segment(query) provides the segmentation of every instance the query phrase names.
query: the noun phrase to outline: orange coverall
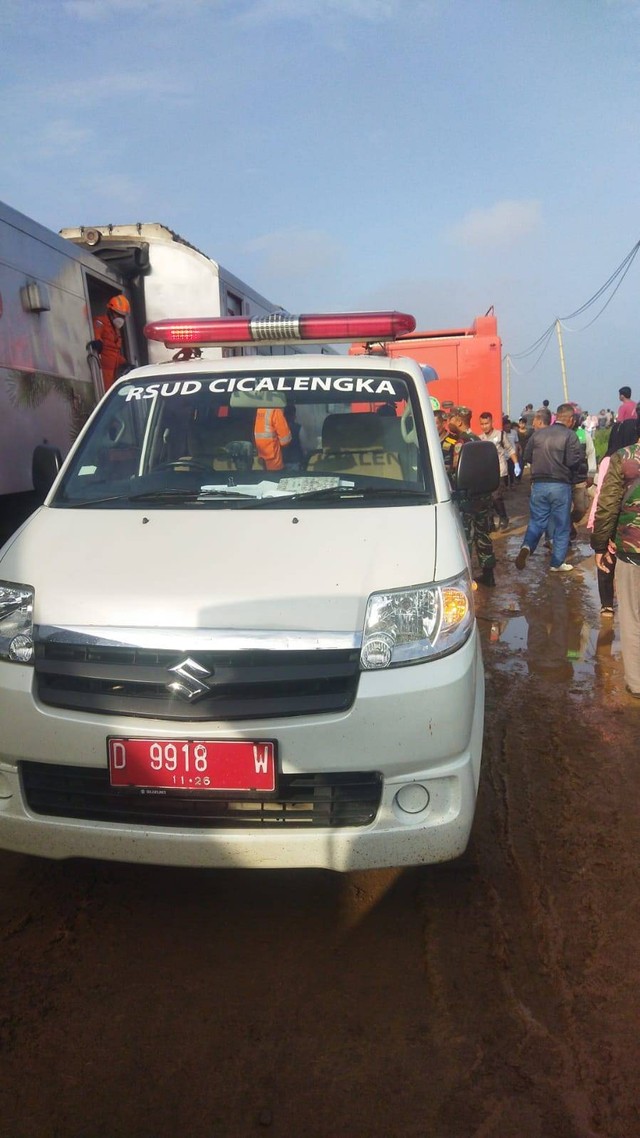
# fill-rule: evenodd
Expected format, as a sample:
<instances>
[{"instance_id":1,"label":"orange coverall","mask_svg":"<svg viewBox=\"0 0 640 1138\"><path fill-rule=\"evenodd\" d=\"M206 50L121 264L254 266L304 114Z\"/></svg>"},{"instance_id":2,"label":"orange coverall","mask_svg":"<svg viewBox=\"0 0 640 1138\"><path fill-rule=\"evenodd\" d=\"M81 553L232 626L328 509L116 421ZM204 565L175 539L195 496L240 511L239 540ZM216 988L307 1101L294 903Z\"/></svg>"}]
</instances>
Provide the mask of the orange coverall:
<instances>
[{"instance_id":1,"label":"orange coverall","mask_svg":"<svg viewBox=\"0 0 640 1138\"><path fill-rule=\"evenodd\" d=\"M289 425L282 409L278 408L259 408L256 413L254 428L255 442L259 458L263 461L267 470L281 470L284 466L281 448L291 443L291 435Z\"/></svg>"},{"instance_id":2,"label":"orange coverall","mask_svg":"<svg viewBox=\"0 0 640 1138\"><path fill-rule=\"evenodd\" d=\"M105 391L112 385L117 377L119 369L128 362L122 351L123 339L120 330L115 327L109 315L97 316L93 321L94 339L100 341L102 348L100 355L100 361Z\"/></svg>"}]
</instances>

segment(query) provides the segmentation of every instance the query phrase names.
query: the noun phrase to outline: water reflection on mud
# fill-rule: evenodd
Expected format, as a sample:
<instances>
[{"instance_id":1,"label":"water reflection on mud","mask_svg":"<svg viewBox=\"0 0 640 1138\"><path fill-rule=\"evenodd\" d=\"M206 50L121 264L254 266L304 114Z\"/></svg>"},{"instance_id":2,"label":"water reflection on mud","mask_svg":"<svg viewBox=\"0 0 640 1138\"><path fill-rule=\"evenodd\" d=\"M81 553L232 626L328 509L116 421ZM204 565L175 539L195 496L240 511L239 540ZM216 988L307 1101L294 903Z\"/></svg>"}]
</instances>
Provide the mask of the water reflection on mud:
<instances>
[{"instance_id":1,"label":"water reflection on mud","mask_svg":"<svg viewBox=\"0 0 640 1138\"><path fill-rule=\"evenodd\" d=\"M592 683L598 668L620 654L617 620L600 615L595 573L588 563L571 580L545 573L544 577L533 582L524 580L509 591L492 597L490 602L479 606L478 616L485 657L488 664L500 670L540 676L553 682Z\"/></svg>"}]
</instances>

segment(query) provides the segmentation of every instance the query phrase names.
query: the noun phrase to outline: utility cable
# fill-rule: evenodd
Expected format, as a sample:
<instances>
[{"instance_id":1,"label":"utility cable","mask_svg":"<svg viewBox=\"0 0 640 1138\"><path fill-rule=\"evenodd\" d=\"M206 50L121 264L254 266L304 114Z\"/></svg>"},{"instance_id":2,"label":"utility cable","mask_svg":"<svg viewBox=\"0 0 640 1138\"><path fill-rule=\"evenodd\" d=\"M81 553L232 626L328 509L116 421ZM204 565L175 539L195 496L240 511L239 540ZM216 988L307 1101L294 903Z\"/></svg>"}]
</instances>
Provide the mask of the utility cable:
<instances>
[{"instance_id":1,"label":"utility cable","mask_svg":"<svg viewBox=\"0 0 640 1138\"><path fill-rule=\"evenodd\" d=\"M546 338L541 350L534 362L531 366L518 373L518 374L527 375L531 373L535 369L545 353L552 338L556 326L555 322L553 323L544 335Z\"/></svg>"},{"instance_id":2,"label":"utility cable","mask_svg":"<svg viewBox=\"0 0 640 1138\"><path fill-rule=\"evenodd\" d=\"M565 317L560 319L561 326L569 332L580 332L585 330L593 324L605 310L611 302L616 294L629 270L637 253L640 248L640 241L632 251L632 255L621 277L613 291L605 303L595 316L586 324L578 328L571 328L563 322L572 317Z\"/></svg>"},{"instance_id":3,"label":"utility cable","mask_svg":"<svg viewBox=\"0 0 640 1138\"><path fill-rule=\"evenodd\" d=\"M632 264L640 248L640 241L638 241L603 285L586 302L573 312L565 316L556 318L552 323L532 345L522 352L514 354L510 353L510 360L526 358L535 352L543 344L542 349L534 364L525 374L529 374L537 365L547 347L552 334L558 322L565 328L564 321L568 321L582 314L598 300L616 280L620 276L618 283L606 302L593 319L582 328L576 329L567 328L568 331L581 331L591 326L605 310L617 292Z\"/></svg>"},{"instance_id":4,"label":"utility cable","mask_svg":"<svg viewBox=\"0 0 640 1138\"><path fill-rule=\"evenodd\" d=\"M578 309L569 315L559 318L562 320L570 320L579 315L592 305L595 301L599 299L616 278L621 271L625 269L622 278L623 279L631 265L640 247L639 241L627 255L615 271L594 295Z\"/></svg>"},{"instance_id":5,"label":"utility cable","mask_svg":"<svg viewBox=\"0 0 640 1138\"><path fill-rule=\"evenodd\" d=\"M552 334L555 327L555 320L545 331L529 348L522 352L515 354L511 352L511 359L523 359L530 355Z\"/></svg>"}]
</instances>

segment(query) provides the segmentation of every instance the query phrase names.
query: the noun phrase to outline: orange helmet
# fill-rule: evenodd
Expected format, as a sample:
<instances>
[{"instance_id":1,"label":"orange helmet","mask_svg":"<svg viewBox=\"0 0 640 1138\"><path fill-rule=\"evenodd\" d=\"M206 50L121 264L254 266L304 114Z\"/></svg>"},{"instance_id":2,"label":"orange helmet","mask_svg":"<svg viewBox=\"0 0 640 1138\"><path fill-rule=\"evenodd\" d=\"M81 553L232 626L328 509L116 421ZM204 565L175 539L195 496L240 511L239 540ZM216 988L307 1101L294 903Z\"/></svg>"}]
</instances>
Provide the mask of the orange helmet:
<instances>
[{"instance_id":1,"label":"orange helmet","mask_svg":"<svg viewBox=\"0 0 640 1138\"><path fill-rule=\"evenodd\" d=\"M121 293L110 298L107 304L107 309L112 311L121 315L128 315L130 312L130 305L128 299Z\"/></svg>"}]
</instances>

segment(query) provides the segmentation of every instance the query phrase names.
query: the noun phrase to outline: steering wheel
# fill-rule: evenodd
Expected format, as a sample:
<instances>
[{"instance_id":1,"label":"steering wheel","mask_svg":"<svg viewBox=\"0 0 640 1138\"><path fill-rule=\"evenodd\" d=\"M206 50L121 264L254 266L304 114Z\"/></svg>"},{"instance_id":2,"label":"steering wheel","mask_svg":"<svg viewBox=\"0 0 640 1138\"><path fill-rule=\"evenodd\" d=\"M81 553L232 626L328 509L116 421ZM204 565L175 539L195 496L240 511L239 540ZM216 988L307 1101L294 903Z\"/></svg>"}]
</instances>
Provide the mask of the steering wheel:
<instances>
[{"instance_id":1,"label":"steering wheel","mask_svg":"<svg viewBox=\"0 0 640 1138\"><path fill-rule=\"evenodd\" d=\"M213 473L212 468L205 463L187 456L178 460L168 461L162 463L155 467L155 471L159 471L168 469L173 470L184 468L195 471L203 471L210 475Z\"/></svg>"}]
</instances>

